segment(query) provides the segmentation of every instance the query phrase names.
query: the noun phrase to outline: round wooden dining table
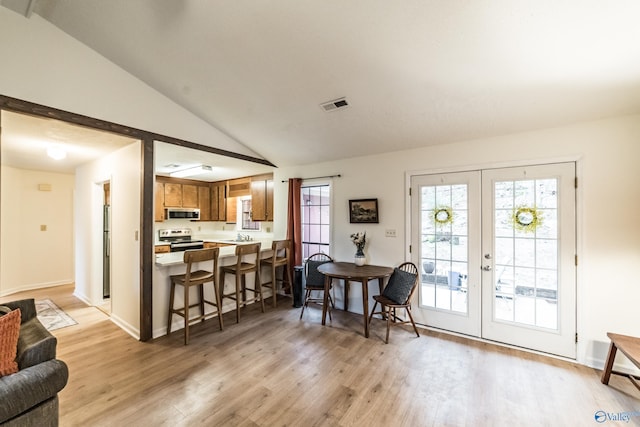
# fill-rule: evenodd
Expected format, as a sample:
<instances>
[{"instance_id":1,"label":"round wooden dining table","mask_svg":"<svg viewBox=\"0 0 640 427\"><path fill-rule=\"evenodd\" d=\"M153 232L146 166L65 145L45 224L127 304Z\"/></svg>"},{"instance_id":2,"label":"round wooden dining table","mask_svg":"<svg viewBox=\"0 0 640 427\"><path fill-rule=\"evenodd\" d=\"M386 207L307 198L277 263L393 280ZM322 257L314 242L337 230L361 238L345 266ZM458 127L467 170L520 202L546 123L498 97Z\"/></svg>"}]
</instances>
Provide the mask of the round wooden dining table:
<instances>
[{"instance_id":1,"label":"round wooden dining table","mask_svg":"<svg viewBox=\"0 0 640 427\"><path fill-rule=\"evenodd\" d=\"M370 280L377 279L380 293L382 293L383 287L383 280L392 274L394 268L388 267L371 265L357 266L356 264L348 262L330 262L322 264L318 267L318 271L325 275L325 285L322 318L322 325L326 324L326 316L328 304L328 297L332 279L341 279L345 281L345 310L347 306L349 282L353 281L362 283L364 329L364 333L365 337L369 338L368 307L369 298L368 293L368 284Z\"/></svg>"}]
</instances>

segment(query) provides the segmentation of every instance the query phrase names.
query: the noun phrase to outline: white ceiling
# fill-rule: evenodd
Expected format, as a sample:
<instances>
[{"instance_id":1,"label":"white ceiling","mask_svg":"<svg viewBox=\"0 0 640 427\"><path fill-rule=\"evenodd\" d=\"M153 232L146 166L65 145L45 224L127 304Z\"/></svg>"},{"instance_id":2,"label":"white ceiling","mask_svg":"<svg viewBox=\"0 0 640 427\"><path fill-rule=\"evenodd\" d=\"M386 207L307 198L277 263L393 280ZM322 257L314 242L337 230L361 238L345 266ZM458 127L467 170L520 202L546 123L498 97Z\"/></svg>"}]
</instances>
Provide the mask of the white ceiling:
<instances>
[{"instance_id":1,"label":"white ceiling","mask_svg":"<svg viewBox=\"0 0 640 427\"><path fill-rule=\"evenodd\" d=\"M1 118L2 126L2 164L24 169L47 171L61 173L73 174L76 168L80 165L104 156L136 141L135 139L82 127L57 120L37 117L5 111L3 109ZM65 159L55 160L47 156L47 150L51 147L57 147L63 149L67 155Z\"/></svg>"},{"instance_id":2,"label":"white ceiling","mask_svg":"<svg viewBox=\"0 0 640 427\"><path fill-rule=\"evenodd\" d=\"M32 10L195 114L278 166L310 163L512 133L640 112L640 2L636 0L426 0L274 1L38 0ZM319 104L345 96L350 105L347 109L326 113Z\"/></svg>"},{"instance_id":3,"label":"white ceiling","mask_svg":"<svg viewBox=\"0 0 640 427\"><path fill-rule=\"evenodd\" d=\"M107 132L99 131L53 119L37 117L2 110L2 164L24 169L73 174L78 166L105 156L138 140ZM155 158L155 172L159 175L168 175L172 172L195 166L205 165L212 166L212 171L190 176L188 178L210 182L266 173L273 171L273 167L156 141ZM68 154L65 159L55 160L47 156L47 149L53 146L61 148Z\"/></svg>"}]
</instances>

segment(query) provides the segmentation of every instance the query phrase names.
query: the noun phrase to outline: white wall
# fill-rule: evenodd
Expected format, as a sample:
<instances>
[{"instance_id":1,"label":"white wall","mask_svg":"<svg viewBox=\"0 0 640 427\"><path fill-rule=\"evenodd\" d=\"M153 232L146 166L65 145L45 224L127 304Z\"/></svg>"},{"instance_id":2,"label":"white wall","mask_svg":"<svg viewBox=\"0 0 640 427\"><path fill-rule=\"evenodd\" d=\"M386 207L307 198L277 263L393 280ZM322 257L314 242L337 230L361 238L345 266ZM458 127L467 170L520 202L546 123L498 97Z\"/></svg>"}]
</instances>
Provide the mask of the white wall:
<instances>
[{"instance_id":1,"label":"white wall","mask_svg":"<svg viewBox=\"0 0 640 427\"><path fill-rule=\"evenodd\" d=\"M0 295L6 295L20 291L63 284L72 283L74 279L73 250L73 199L74 175L42 172L1 166L1 197L0 204L2 208L0 230L1 237L0 280ZM38 184L49 184L52 191L39 191ZM46 231L41 231L41 226L46 226Z\"/></svg>"},{"instance_id":2,"label":"white wall","mask_svg":"<svg viewBox=\"0 0 640 427\"><path fill-rule=\"evenodd\" d=\"M102 183L110 180L111 208L111 319L134 337L139 338L140 288L140 242L138 238L140 230L141 158L141 144L137 142L121 149L97 161L79 167L76 171L76 182L75 205L76 283L75 294L90 304L96 305L102 302L102 242L103 194Z\"/></svg>"},{"instance_id":3,"label":"white wall","mask_svg":"<svg viewBox=\"0 0 640 427\"><path fill-rule=\"evenodd\" d=\"M141 129L235 152L260 157L253 152L179 106L34 13L29 19L4 7L0 7L0 56L3 64L0 68L0 94Z\"/></svg>"},{"instance_id":4,"label":"white wall","mask_svg":"<svg viewBox=\"0 0 640 427\"><path fill-rule=\"evenodd\" d=\"M579 193L578 210L578 239L580 260L578 270L578 362L602 368L608 345L607 331L640 336L637 308L640 292L637 268L640 263L640 195L640 116L629 116L495 138L462 142L376 156L367 156L326 163L276 169L275 174L275 235L284 235L286 227L287 185L280 181L293 177L310 177L340 173L343 177L333 179L332 255L339 260L351 260L355 250L348 237L352 232L366 230L369 241L367 248L368 261L373 264L396 265L405 260L408 237L404 234L408 224L406 174L411 171L461 170L486 166L543 162L561 159L578 159ZM379 199L380 224L355 225L348 222L348 199L370 197ZM357 286L352 286L350 305L356 308L359 300ZM384 236L385 229L396 229L399 237L389 238Z\"/></svg>"}]
</instances>

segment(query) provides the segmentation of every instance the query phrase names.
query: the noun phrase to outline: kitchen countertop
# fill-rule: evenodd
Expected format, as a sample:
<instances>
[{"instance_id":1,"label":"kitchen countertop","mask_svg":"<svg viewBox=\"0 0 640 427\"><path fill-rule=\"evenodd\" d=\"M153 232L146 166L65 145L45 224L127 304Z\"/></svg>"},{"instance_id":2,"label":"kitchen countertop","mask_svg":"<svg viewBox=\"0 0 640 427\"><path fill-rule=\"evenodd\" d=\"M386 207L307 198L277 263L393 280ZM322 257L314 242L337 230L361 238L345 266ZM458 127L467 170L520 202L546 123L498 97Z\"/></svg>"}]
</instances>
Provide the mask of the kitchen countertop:
<instances>
[{"instance_id":1,"label":"kitchen countertop","mask_svg":"<svg viewBox=\"0 0 640 427\"><path fill-rule=\"evenodd\" d=\"M220 247L219 259L233 257L235 257L235 246L242 244L261 243L261 259L270 256L271 251L272 239L258 239L251 241L232 242L228 240L218 239L201 239L206 242L226 243L231 245ZM183 264L184 252L175 252L156 254L155 265L161 267Z\"/></svg>"}]
</instances>

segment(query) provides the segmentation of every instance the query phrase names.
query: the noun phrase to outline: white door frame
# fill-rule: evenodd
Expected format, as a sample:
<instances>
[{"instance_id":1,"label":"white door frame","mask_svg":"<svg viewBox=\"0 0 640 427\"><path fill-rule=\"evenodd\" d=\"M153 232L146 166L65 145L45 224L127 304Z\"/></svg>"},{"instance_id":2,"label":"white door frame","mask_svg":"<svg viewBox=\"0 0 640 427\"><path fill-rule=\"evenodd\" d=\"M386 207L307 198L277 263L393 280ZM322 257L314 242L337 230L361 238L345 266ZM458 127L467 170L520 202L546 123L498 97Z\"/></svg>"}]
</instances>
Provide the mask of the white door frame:
<instances>
[{"instance_id":1,"label":"white door frame","mask_svg":"<svg viewBox=\"0 0 640 427\"><path fill-rule=\"evenodd\" d=\"M412 225L411 198L410 194L412 177L418 175L441 174L463 172L476 170L529 166L571 162L575 163L575 171L578 184L575 193L575 223L576 233L575 240L577 260L583 259L582 229L583 219L583 196L581 184L583 175L582 155L575 155L542 159L528 160L517 160L505 162L497 162L473 164L462 166L448 166L440 168L410 170L405 172L405 254L404 259L410 262L412 255L411 251L412 233ZM576 320L576 355L583 354L586 343L579 339L582 334L584 311L581 295L581 279L584 273L581 263L578 262L576 268L575 298ZM540 353L539 351L528 349L475 337L468 337L473 339L506 347L516 348L535 353ZM427 329L456 335L467 336L461 334L431 327L418 322L416 322Z\"/></svg>"}]
</instances>

